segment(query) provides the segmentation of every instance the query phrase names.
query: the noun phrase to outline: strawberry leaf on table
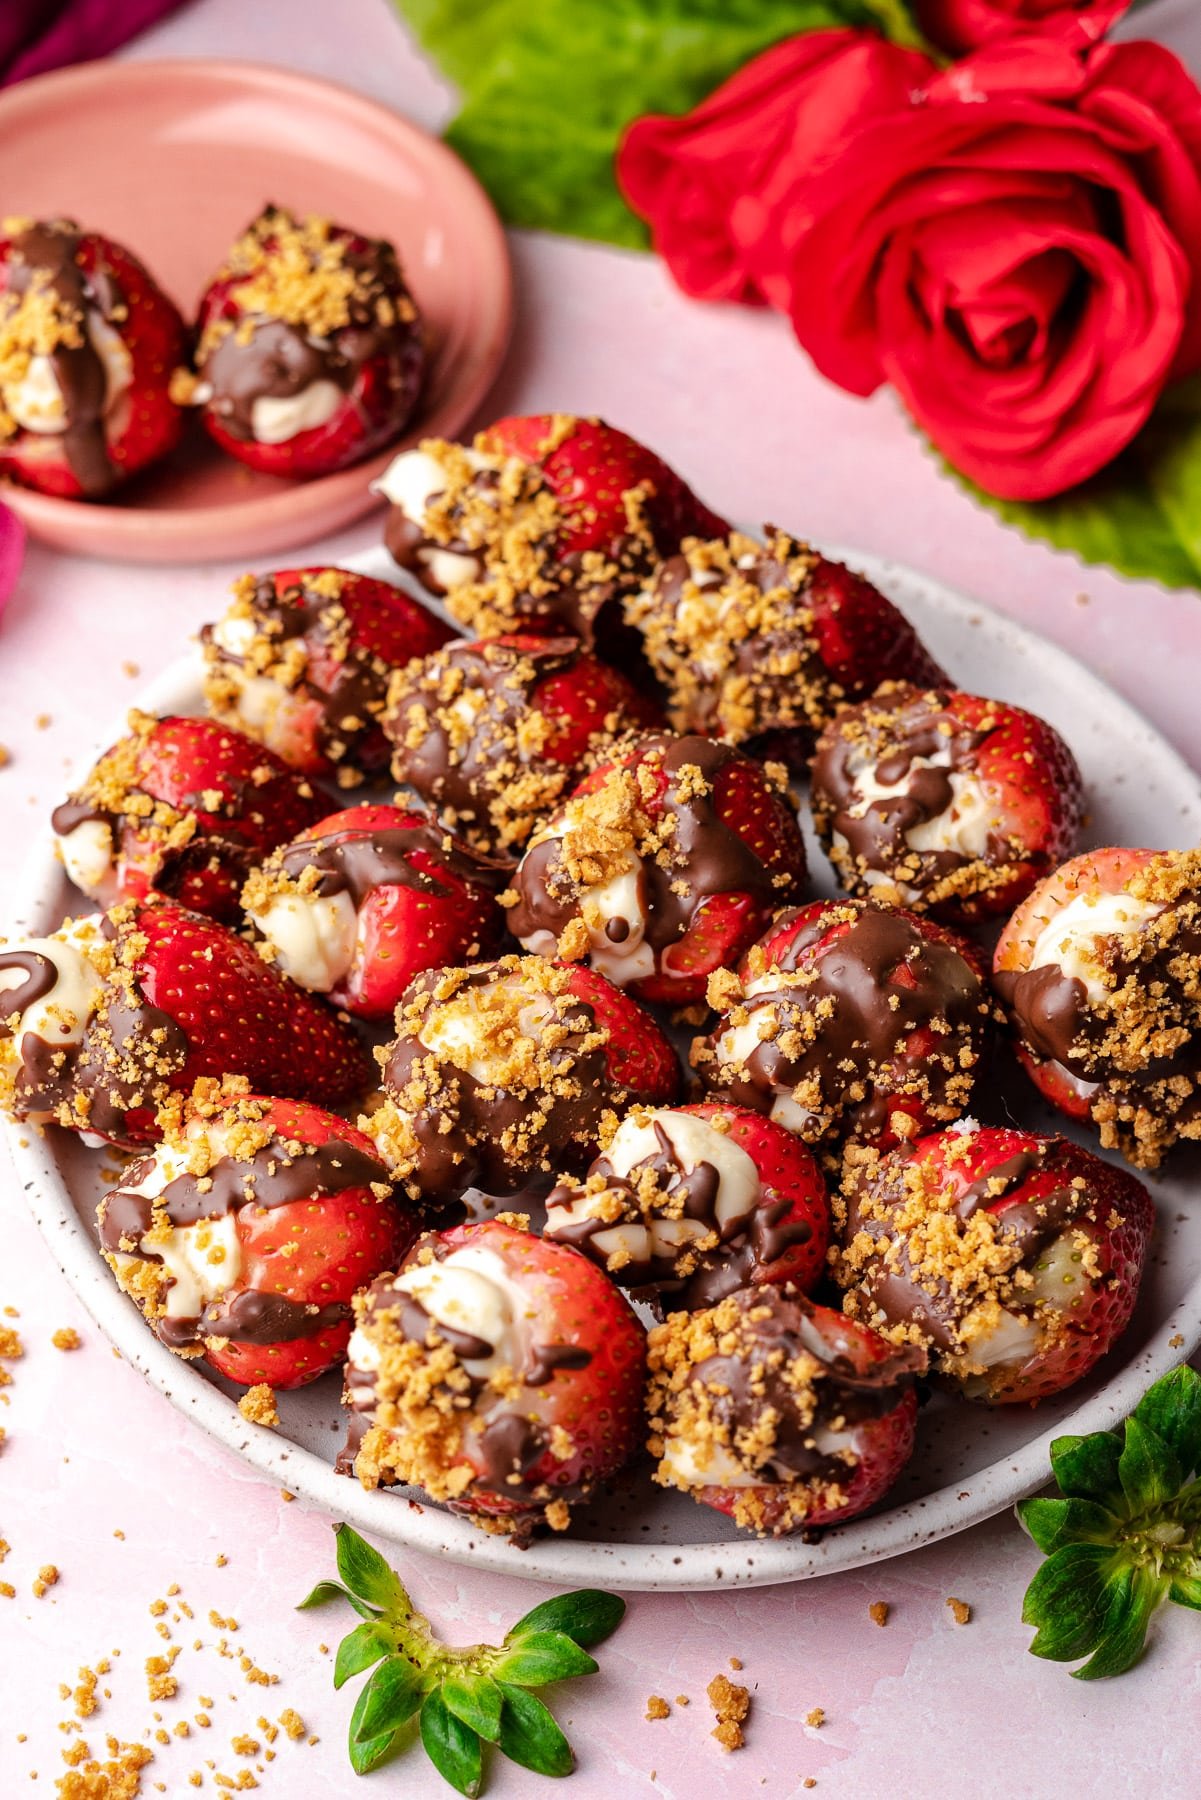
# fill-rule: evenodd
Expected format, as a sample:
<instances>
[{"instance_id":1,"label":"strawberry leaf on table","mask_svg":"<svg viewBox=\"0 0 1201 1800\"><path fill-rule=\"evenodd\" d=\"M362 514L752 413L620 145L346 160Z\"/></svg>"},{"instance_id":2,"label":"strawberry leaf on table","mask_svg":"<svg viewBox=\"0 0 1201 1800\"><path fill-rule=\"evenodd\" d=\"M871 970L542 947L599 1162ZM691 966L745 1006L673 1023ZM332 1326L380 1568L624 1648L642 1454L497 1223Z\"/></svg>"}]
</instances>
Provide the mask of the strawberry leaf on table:
<instances>
[{"instance_id":1,"label":"strawberry leaf on table","mask_svg":"<svg viewBox=\"0 0 1201 1800\"><path fill-rule=\"evenodd\" d=\"M1074 553L1089 565L1108 565L1127 577L1155 581L1170 589L1201 587L1201 378L1195 378L1170 389L1134 443L1105 470L1059 497L1037 502L1008 501L992 496L953 470L957 480L978 500L1026 535Z\"/></svg>"},{"instance_id":2,"label":"strawberry leaf on table","mask_svg":"<svg viewBox=\"0 0 1201 1800\"><path fill-rule=\"evenodd\" d=\"M1058 1498L1037 1497L1017 1505L1019 1520L1047 1559L1031 1582L1024 1599L1022 1621L1036 1627L1031 1653L1059 1662L1088 1658L1073 1674L1086 1680L1124 1673L1143 1655L1149 1621L1164 1599L1201 1610L1201 1375L1184 1365L1155 1383L1119 1432L1056 1439L1051 1447L1052 1471L1061 1491Z\"/></svg>"},{"instance_id":3,"label":"strawberry leaf on table","mask_svg":"<svg viewBox=\"0 0 1201 1800\"><path fill-rule=\"evenodd\" d=\"M508 222L640 248L649 242L645 226L628 210L615 185L613 158L623 127L645 112L684 113L767 46L804 31L838 26L873 26L906 45L921 44L907 0L543 0L533 7L524 0L397 0L423 48L462 92L463 106L445 136L475 170Z\"/></svg>"},{"instance_id":4,"label":"strawberry leaf on table","mask_svg":"<svg viewBox=\"0 0 1201 1800\"><path fill-rule=\"evenodd\" d=\"M415 1611L399 1578L380 1554L347 1525L335 1527L337 1564L344 1582L321 1581L300 1604L298 1611L341 1598L359 1613L362 1619L337 1646L334 1670L334 1688L371 1669L353 1707L349 1727L349 1758L355 1773L366 1774L418 1739L444 1780L470 1800L482 1790L485 1744L494 1744L510 1759L543 1775L564 1776L575 1766L572 1749L546 1706L528 1690L551 1682L594 1672L598 1665L585 1649L607 1637L620 1623L626 1607L620 1597L597 1590L580 1590L540 1603L513 1626L500 1646L478 1644L459 1649L442 1645L425 1619Z\"/></svg>"}]
</instances>

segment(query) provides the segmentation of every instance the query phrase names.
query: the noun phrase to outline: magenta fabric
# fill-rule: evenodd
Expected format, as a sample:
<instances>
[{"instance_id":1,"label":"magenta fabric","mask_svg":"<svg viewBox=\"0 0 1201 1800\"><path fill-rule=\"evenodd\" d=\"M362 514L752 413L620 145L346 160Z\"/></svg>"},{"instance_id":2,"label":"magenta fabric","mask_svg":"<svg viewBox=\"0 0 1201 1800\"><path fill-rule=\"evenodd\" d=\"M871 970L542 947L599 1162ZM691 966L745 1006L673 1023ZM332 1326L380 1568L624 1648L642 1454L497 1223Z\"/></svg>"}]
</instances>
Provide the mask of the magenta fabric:
<instances>
[{"instance_id":1,"label":"magenta fabric","mask_svg":"<svg viewBox=\"0 0 1201 1800\"><path fill-rule=\"evenodd\" d=\"M23 524L12 511L0 503L0 617L15 586L23 560L25 541L25 532Z\"/></svg>"},{"instance_id":2,"label":"magenta fabric","mask_svg":"<svg viewBox=\"0 0 1201 1800\"><path fill-rule=\"evenodd\" d=\"M0 87L72 63L104 57L182 4L182 0L0 0Z\"/></svg>"}]
</instances>

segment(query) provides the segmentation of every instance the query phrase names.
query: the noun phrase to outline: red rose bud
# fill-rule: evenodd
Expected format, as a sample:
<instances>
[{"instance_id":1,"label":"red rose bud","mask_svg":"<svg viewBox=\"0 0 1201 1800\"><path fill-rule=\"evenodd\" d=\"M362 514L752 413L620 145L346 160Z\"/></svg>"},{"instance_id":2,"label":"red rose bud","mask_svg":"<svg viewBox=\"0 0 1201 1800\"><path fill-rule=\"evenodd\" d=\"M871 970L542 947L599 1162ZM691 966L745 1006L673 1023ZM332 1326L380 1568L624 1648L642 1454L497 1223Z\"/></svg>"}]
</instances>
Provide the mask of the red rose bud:
<instances>
[{"instance_id":1,"label":"red rose bud","mask_svg":"<svg viewBox=\"0 0 1201 1800\"><path fill-rule=\"evenodd\" d=\"M1099 41L1129 9L1130 0L917 0L916 10L922 30L933 41L952 55L962 55L988 44L1021 36L1054 38L1080 48Z\"/></svg>"}]
</instances>

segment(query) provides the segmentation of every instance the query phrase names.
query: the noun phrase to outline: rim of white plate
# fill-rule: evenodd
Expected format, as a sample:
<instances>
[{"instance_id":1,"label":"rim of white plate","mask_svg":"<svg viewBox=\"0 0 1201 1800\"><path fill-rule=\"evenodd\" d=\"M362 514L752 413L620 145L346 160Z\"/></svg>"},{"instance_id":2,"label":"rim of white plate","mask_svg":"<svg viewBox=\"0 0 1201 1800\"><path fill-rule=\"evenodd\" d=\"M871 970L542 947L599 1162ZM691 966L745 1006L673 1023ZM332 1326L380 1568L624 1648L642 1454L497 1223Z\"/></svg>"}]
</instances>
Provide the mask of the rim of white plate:
<instances>
[{"instance_id":1,"label":"rim of white plate","mask_svg":"<svg viewBox=\"0 0 1201 1800\"><path fill-rule=\"evenodd\" d=\"M477 1531L465 1519L382 1492L367 1492L303 1446L248 1425L227 1395L161 1345L116 1285L82 1225L46 1140L10 1125L10 1146L31 1212L69 1282L108 1340L184 1415L274 1483L373 1536L485 1570L555 1584L606 1584L630 1591L683 1591L778 1584L880 1562L980 1523L1046 1483L1052 1437L1111 1428L1131 1411L1149 1383L1201 1347L1201 1274L1134 1357L1074 1412L969 1477L827 1532L817 1541L740 1539L659 1545L547 1537L519 1554L508 1541ZM916 582L926 605L943 614L985 618L1066 685L1089 690L1126 743L1155 755L1164 784L1178 787L1182 811L1201 817L1197 778L1174 749L1130 706L1074 658L1027 628L896 561L833 546L827 553L861 571L885 590ZM59 872L48 827L36 839L16 891L11 918L39 928ZM173 706L184 683L197 679L194 659L182 656L141 692L137 704L152 712ZM350 561L365 572L385 573L379 554ZM97 746L98 751L123 733L123 720Z\"/></svg>"}]
</instances>

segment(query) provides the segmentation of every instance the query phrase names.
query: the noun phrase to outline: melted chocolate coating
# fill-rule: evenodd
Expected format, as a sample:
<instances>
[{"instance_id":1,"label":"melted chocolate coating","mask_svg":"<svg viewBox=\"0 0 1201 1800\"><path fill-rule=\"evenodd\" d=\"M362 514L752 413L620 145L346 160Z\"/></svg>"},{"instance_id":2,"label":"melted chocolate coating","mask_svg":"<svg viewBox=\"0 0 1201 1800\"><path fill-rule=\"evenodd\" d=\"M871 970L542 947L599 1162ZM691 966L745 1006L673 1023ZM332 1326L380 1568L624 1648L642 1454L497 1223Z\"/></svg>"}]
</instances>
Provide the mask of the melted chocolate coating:
<instances>
[{"instance_id":1,"label":"melted chocolate coating","mask_svg":"<svg viewBox=\"0 0 1201 1800\"><path fill-rule=\"evenodd\" d=\"M106 269L85 273L78 261L82 235L73 225L38 222L11 239L7 289L16 295L26 294L37 276L45 277L45 286L63 307L79 317L81 342L77 346L58 345L48 355L64 400L66 427L60 438L66 459L86 498L100 498L110 492L120 475L109 454L104 422L108 396L107 370L85 326L90 312L117 328L124 303L123 293Z\"/></svg>"},{"instance_id":2,"label":"melted chocolate coating","mask_svg":"<svg viewBox=\"0 0 1201 1800\"><path fill-rule=\"evenodd\" d=\"M298 879L307 869L316 868L321 876L313 892L325 898L345 891L357 910L378 886L401 886L433 897L448 898L456 889L413 865L412 853L417 850L460 883L494 886L501 871L447 838L445 830L428 819L405 825L389 825L366 831L349 829L321 836L299 839L271 860L289 879Z\"/></svg>"},{"instance_id":3,"label":"melted chocolate coating","mask_svg":"<svg viewBox=\"0 0 1201 1800\"><path fill-rule=\"evenodd\" d=\"M0 1038L12 1037L13 1033L8 1021L13 1014L21 1014L54 989L58 978L57 968L50 958L39 952L18 950L0 951L0 974L15 970L24 977L16 986L6 985L0 988Z\"/></svg>"},{"instance_id":4,"label":"melted chocolate coating","mask_svg":"<svg viewBox=\"0 0 1201 1800\"><path fill-rule=\"evenodd\" d=\"M800 1082L817 1082L821 1097L820 1112L839 1114L839 1128L868 1139L883 1132L908 1079L921 1076L929 1085L931 1104L946 1103L949 1084L960 1074L959 1051L965 1046L977 1047L983 1029L987 995L979 977L955 946L923 933L906 915L866 903L840 902L805 925L776 962L783 972L811 966L815 978L807 986L770 988L744 1001L751 1018L766 1006L778 1007L783 1029L755 1046L742 1065L717 1070L714 1080L736 1103L769 1113L776 1094L792 1092ZM804 955L831 930L831 913L852 908L856 914L849 926L808 965ZM820 1028L808 1044L788 1029L791 1021L822 1008ZM934 1048L907 1055L900 1047L909 1036L928 1027L938 1030ZM774 930L787 928L790 914L776 920Z\"/></svg>"},{"instance_id":5,"label":"melted chocolate coating","mask_svg":"<svg viewBox=\"0 0 1201 1800\"><path fill-rule=\"evenodd\" d=\"M694 735L679 737L655 733L640 739L628 760L633 765L648 759L667 776L667 788L659 805L673 823L667 846L671 863L664 868L654 856L641 857L637 874L637 901L646 922L644 937L658 957L687 933L706 901L720 895L747 894L755 900L764 919L783 901L794 896L799 880L783 891L773 884L771 869L718 812L715 789L725 769L745 760L732 746ZM549 931L556 939L579 912L580 891L561 866L561 838L551 836L527 851L512 883L520 899L509 916L509 928L517 939L527 941L540 931ZM685 772L699 769L704 789L694 793ZM619 943L628 931L624 920L609 922L620 926ZM803 855L798 838L797 859L803 873Z\"/></svg>"}]
</instances>

